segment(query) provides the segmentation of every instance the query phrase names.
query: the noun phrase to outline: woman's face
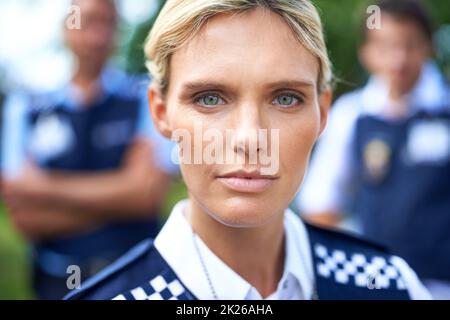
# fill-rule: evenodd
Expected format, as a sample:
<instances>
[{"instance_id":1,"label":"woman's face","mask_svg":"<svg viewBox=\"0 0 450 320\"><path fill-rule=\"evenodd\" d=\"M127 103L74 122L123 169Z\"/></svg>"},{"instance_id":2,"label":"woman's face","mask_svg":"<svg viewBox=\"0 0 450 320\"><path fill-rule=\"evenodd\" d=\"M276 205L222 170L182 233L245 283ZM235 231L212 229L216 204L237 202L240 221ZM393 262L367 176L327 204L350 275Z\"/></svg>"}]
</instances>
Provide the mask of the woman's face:
<instances>
[{"instance_id":1,"label":"woman's face","mask_svg":"<svg viewBox=\"0 0 450 320\"><path fill-rule=\"evenodd\" d=\"M318 60L301 45L282 18L268 10L257 9L242 14L234 15L219 15L211 19L192 40L176 52L171 59L169 85L166 95L162 98L155 89L151 89L150 96L153 117L161 132L167 136L180 133L186 134L191 145L184 148L181 163L181 170L192 201L223 224L236 227L250 227L261 226L282 213L294 196L302 180L313 145L324 127L332 93L328 91L319 96L317 85L319 66ZM194 158L196 153L203 155L202 159ZM224 157L218 156L223 151ZM213 141L216 149L211 147Z\"/></svg>"}]
</instances>

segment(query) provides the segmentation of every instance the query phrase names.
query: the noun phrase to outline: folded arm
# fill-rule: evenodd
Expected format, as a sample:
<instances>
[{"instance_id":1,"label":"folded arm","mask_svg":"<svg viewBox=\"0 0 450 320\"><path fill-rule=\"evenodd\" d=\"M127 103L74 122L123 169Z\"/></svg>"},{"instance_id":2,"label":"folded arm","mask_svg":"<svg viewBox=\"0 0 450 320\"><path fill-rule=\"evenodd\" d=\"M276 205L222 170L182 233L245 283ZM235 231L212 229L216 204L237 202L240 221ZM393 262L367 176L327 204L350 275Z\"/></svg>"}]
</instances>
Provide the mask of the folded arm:
<instances>
[{"instance_id":1,"label":"folded arm","mask_svg":"<svg viewBox=\"0 0 450 320\"><path fill-rule=\"evenodd\" d=\"M110 222L114 222L146 217L157 211L167 192L170 182L170 176L151 164L151 156L152 152L150 144L144 141L136 141L130 148L121 167L116 170L107 171L96 173L82 173L46 172L32 165L27 166L20 178L4 182L4 196L11 215L21 231L31 238L49 237L70 232L83 231L94 226Z\"/></svg>"}]
</instances>

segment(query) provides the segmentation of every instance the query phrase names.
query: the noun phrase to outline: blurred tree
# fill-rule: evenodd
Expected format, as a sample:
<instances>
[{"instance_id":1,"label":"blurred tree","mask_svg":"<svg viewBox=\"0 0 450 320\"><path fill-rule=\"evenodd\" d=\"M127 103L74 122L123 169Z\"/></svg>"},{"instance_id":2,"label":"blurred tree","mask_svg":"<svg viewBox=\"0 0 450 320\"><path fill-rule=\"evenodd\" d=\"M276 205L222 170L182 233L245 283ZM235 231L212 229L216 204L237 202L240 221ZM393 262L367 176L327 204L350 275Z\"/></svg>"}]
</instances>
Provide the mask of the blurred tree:
<instances>
[{"instance_id":1,"label":"blurred tree","mask_svg":"<svg viewBox=\"0 0 450 320\"><path fill-rule=\"evenodd\" d=\"M144 43L152 26L156 19L157 15L156 14L147 21L141 24L137 27L131 40L128 48L126 51L126 70L131 73L143 73L147 72L145 65L145 58L143 50ZM162 7L166 0L154 0L158 2L158 7L157 14Z\"/></svg>"},{"instance_id":2,"label":"blurred tree","mask_svg":"<svg viewBox=\"0 0 450 320\"><path fill-rule=\"evenodd\" d=\"M360 65L358 60L357 51L360 34L360 22L368 1L354 0L337 1L323 0L314 0L314 2L319 9L323 21L327 44L329 52L334 68L335 76L338 78L335 95L337 96L346 91L348 91L363 83L367 75Z\"/></svg>"},{"instance_id":3,"label":"blurred tree","mask_svg":"<svg viewBox=\"0 0 450 320\"><path fill-rule=\"evenodd\" d=\"M435 41L437 45L437 53L436 51L438 61L445 73L450 82L450 24L442 26L436 34Z\"/></svg>"},{"instance_id":4,"label":"blurred tree","mask_svg":"<svg viewBox=\"0 0 450 320\"><path fill-rule=\"evenodd\" d=\"M30 283L31 283L30 277L31 273L27 254L28 254L26 245L24 241L15 231L7 215L4 207L0 204L0 300L11 299L11 300L20 299L30 299L34 298Z\"/></svg>"}]
</instances>

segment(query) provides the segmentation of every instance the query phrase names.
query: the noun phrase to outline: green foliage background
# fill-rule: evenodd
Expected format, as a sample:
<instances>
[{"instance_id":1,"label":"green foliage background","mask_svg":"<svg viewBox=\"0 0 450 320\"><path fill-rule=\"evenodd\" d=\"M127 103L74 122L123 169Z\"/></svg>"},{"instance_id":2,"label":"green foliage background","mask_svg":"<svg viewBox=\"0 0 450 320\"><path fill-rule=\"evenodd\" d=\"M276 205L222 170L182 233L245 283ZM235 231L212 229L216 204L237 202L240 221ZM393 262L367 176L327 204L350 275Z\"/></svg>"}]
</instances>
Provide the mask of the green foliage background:
<instances>
[{"instance_id":1,"label":"green foliage background","mask_svg":"<svg viewBox=\"0 0 450 320\"><path fill-rule=\"evenodd\" d=\"M367 74L360 65L358 60L357 53L360 38L363 19L366 14L366 8L370 5L377 2L373 0L312 0L318 8L323 21L329 53L334 66L334 70L336 77L340 80L337 85L335 92L336 97L364 83L367 78ZM151 19L138 27L125 54L128 57L127 62L127 69L131 72L147 72L144 65L143 44L154 21L155 17ZM449 0L424 0L423 2L429 10L431 16L437 26L445 24L450 24L450 4ZM165 0L156 0L162 6Z\"/></svg>"}]
</instances>

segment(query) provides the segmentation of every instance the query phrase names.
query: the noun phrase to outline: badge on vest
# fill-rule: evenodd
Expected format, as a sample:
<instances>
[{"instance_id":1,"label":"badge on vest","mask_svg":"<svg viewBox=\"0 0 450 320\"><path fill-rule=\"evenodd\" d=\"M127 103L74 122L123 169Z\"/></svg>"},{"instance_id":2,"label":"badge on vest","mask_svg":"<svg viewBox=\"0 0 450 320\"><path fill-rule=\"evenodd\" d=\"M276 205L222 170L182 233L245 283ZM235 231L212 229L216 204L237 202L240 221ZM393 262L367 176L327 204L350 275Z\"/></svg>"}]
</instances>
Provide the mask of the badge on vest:
<instances>
[{"instance_id":1,"label":"badge on vest","mask_svg":"<svg viewBox=\"0 0 450 320\"><path fill-rule=\"evenodd\" d=\"M74 135L73 130L68 120L65 119L60 116L53 114L44 114L38 118L31 135L30 150L31 154L40 162L44 162L49 160L68 151L74 143L75 138Z\"/></svg>"},{"instance_id":2,"label":"badge on vest","mask_svg":"<svg viewBox=\"0 0 450 320\"><path fill-rule=\"evenodd\" d=\"M444 163L450 159L450 122L443 120L421 120L411 126L408 135L406 150L407 161L411 164L425 164L438 165Z\"/></svg>"},{"instance_id":3,"label":"badge on vest","mask_svg":"<svg viewBox=\"0 0 450 320\"><path fill-rule=\"evenodd\" d=\"M392 150L389 144L385 141L379 138L374 138L367 143L364 148L363 153L363 159L366 173L368 177L372 182L376 183L380 183L384 179L390 168L392 154Z\"/></svg>"}]
</instances>

